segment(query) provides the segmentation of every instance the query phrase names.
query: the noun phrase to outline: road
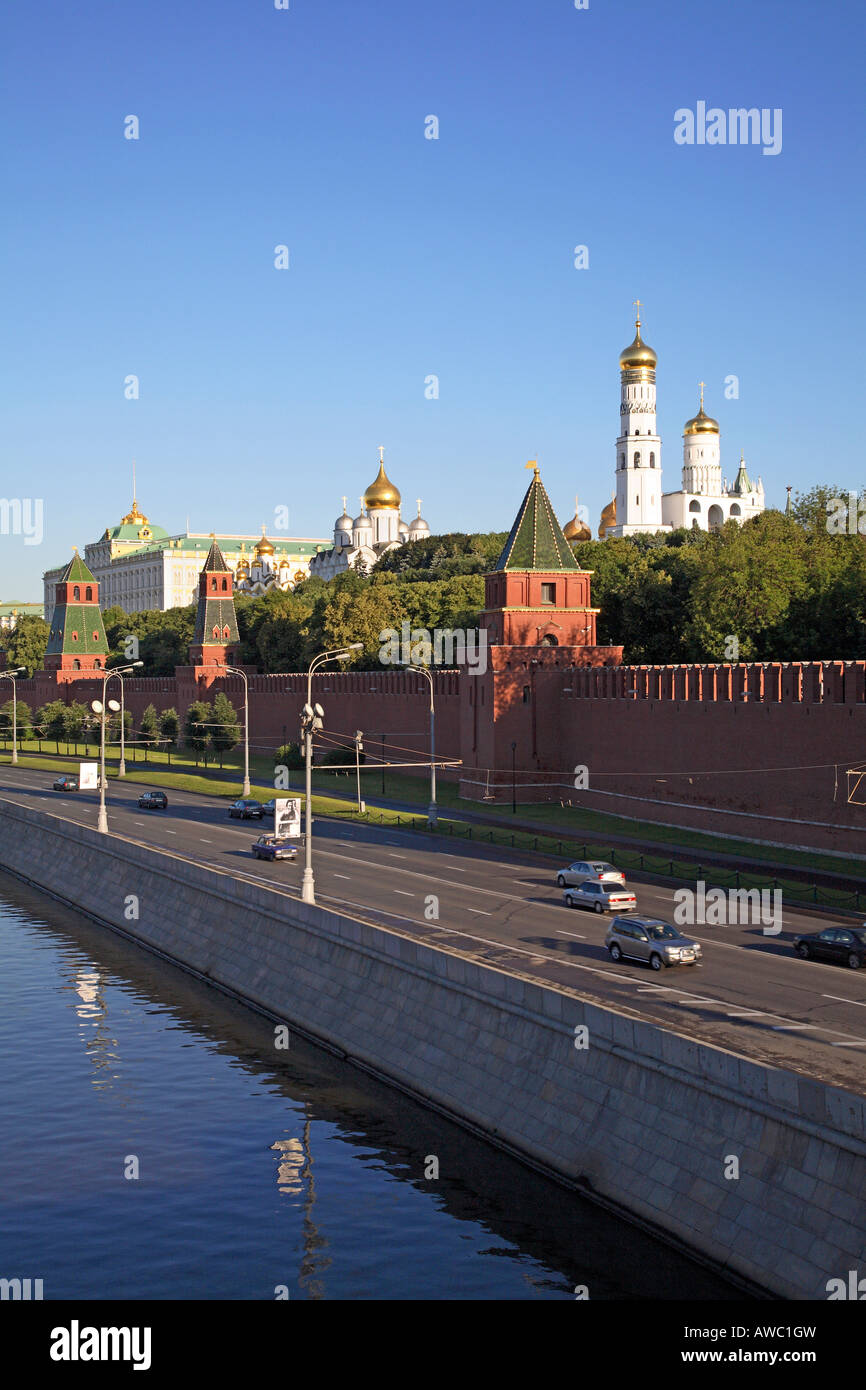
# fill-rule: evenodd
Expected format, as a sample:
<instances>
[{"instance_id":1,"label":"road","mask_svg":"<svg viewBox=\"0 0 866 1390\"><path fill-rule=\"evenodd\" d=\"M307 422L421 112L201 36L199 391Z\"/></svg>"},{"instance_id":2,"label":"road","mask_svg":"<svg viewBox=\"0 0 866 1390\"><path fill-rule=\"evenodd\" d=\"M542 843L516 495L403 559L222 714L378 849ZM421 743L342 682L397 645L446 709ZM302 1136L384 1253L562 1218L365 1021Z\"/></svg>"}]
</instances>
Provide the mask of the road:
<instances>
[{"instance_id":1,"label":"road","mask_svg":"<svg viewBox=\"0 0 866 1390\"><path fill-rule=\"evenodd\" d=\"M603 945L607 918L564 907L551 865L539 856L320 817L313 832L317 902L407 932L434 945L453 946L486 963L574 991L584 998L772 1065L786 1067L866 1095L866 972L796 959L791 948L791 936L833 924L829 916L783 906L781 935L766 936L760 924L683 928L703 944L702 964L669 969L658 975L645 966L611 962ZM267 823L229 819L225 800L171 790L167 812L144 812L135 805L144 784L111 781L108 794L110 833L170 851L299 897L303 861L270 863L252 858L249 847ZM53 792L54 772L0 768L0 796L96 828L96 794L91 792ZM673 889L644 881L637 875L630 880L641 912L673 920ZM438 920L427 920L431 896L437 900Z\"/></svg>"}]
</instances>

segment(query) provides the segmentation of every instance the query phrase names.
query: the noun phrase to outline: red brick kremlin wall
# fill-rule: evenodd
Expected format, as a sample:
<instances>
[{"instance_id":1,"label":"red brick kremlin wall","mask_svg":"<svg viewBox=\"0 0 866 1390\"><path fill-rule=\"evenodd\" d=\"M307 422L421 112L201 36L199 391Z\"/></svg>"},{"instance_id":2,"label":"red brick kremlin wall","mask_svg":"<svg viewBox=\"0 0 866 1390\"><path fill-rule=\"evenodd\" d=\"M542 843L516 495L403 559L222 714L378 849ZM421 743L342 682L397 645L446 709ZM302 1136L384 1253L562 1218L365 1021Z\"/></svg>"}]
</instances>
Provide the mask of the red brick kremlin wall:
<instances>
[{"instance_id":1,"label":"red brick kremlin wall","mask_svg":"<svg viewBox=\"0 0 866 1390\"><path fill-rule=\"evenodd\" d=\"M484 675L452 670L434 676L438 757L462 759L461 788L466 797L510 802L512 785L512 741L518 800L567 800L597 809L788 843L808 844L866 854L866 807L847 804L848 769L866 760L866 662L783 663L662 667L569 667L570 649L490 647ZM425 679L405 671L344 673L324 671L313 678L314 697L324 706L326 734L365 732L371 763L383 732L390 761L427 757L429 688ZM251 743L263 749L297 738L298 714L307 694L305 675L250 676ZM222 687L240 710L243 681L202 670L198 684L183 667L176 678L127 679L125 697L137 723L146 704L176 708L182 720L189 703ZM100 692L101 682L73 680L57 686L49 676L19 683L19 695L34 708L51 698L88 701ZM582 764L588 768L589 790L574 789L574 768ZM587 661L600 660L602 649L584 649Z\"/></svg>"}]
</instances>

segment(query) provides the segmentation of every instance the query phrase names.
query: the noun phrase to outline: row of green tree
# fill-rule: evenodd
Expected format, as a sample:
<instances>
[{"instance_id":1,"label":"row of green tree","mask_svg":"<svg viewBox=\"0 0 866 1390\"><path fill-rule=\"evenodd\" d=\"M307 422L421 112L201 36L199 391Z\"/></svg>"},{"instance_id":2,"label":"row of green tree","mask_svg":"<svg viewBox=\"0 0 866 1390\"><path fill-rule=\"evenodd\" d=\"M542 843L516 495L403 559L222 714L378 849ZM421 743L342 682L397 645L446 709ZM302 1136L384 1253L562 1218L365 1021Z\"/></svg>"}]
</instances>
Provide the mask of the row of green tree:
<instances>
[{"instance_id":1,"label":"row of green tree","mask_svg":"<svg viewBox=\"0 0 866 1390\"><path fill-rule=\"evenodd\" d=\"M797 496L789 516L771 510L741 525L729 523L717 533L683 529L671 533L577 543L575 553L582 566L592 571L592 603L599 608L598 642L624 646L624 661L658 663L725 660L853 659L866 657L866 541L855 526L838 531L827 525L838 489L824 486ZM312 577L287 594L277 590L260 597L238 596L239 660L267 672L304 670L316 652L360 641L364 647L352 664L362 668L377 668L384 634L408 622L411 628L466 629L477 627L483 604L484 574L494 566L506 537L501 532L482 535L453 534L415 542L383 556L368 576L349 571L328 582ZM136 637L144 674L169 676L187 661L194 630L195 607L128 615L116 606L103 614L113 663L129 659L129 636ZM49 629L40 619L23 618L13 633L4 635L8 665L40 668Z\"/></svg>"}]
</instances>

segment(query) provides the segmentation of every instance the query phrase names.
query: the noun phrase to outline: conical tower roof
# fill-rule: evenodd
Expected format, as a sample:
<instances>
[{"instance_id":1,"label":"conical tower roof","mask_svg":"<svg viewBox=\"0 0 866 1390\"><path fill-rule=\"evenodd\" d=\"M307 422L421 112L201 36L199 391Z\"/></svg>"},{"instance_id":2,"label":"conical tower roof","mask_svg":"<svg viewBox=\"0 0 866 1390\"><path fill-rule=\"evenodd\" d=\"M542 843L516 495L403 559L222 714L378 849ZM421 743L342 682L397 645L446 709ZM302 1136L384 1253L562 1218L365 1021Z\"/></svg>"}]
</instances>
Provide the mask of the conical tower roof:
<instances>
[{"instance_id":1,"label":"conical tower roof","mask_svg":"<svg viewBox=\"0 0 866 1390\"><path fill-rule=\"evenodd\" d=\"M734 484L733 491L738 494L742 495L755 491L749 478L742 452L738 472Z\"/></svg>"},{"instance_id":2,"label":"conical tower roof","mask_svg":"<svg viewBox=\"0 0 866 1390\"><path fill-rule=\"evenodd\" d=\"M76 551L61 575L58 582L76 582L95 583L94 576Z\"/></svg>"},{"instance_id":3,"label":"conical tower roof","mask_svg":"<svg viewBox=\"0 0 866 1390\"><path fill-rule=\"evenodd\" d=\"M214 538L203 567L203 571L208 572L227 572L229 568L226 562L222 552L216 540Z\"/></svg>"},{"instance_id":4,"label":"conical tower roof","mask_svg":"<svg viewBox=\"0 0 866 1390\"><path fill-rule=\"evenodd\" d=\"M533 571L580 570L580 566L559 524L539 475L537 464L533 464L534 474L495 569L499 571Z\"/></svg>"}]
</instances>

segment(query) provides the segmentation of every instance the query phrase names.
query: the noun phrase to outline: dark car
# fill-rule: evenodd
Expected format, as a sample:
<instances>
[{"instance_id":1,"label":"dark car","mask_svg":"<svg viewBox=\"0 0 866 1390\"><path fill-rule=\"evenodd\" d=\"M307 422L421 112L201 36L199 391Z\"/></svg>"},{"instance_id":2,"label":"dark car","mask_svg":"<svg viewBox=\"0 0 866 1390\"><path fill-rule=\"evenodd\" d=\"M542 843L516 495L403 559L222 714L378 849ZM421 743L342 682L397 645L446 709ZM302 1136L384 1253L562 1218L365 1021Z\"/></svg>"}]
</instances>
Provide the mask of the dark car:
<instances>
[{"instance_id":1,"label":"dark car","mask_svg":"<svg viewBox=\"0 0 866 1390\"><path fill-rule=\"evenodd\" d=\"M262 804L263 813L267 814L274 815L276 810L276 798L271 798L271 799Z\"/></svg>"},{"instance_id":2,"label":"dark car","mask_svg":"<svg viewBox=\"0 0 866 1390\"><path fill-rule=\"evenodd\" d=\"M297 852L296 846L293 841L270 834L260 836L252 846L252 852L255 857L268 860L285 859L295 859Z\"/></svg>"},{"instance_id":3,"label":"dark car","mask_svg":"<svg viewBox=\"0 0 866 1390\"><path fill-rule=\"evenodd\" d=\"M53 790L68 791L79 789L79 782L78 777L71 775L62 775L55 779L53 786Z\"/></svg>"},{"instance_id":4,"label":"dark car","mask_svg":"<svg viewBox=\"0 0 866 1390\"><path fill-rule=\"evenodd\" d=\"M168 802L166 794L161 791L150 791L142 794L139 798L137 804L140 809L167 809Z\"/></svg>"},{"instance_id":5,"label":"dark car","mask_svg":"<svg viewBox=\"0 0 866 1390\"><path fill-rule=\"evenodd\" d=\"M859 927L843 927L827 928L818 933L795 936L793 947L796 953L803 959L811 959L846 965L852 969L859 969L866 961L866 925Z\"/></svg>"},{"instance_id":6,"label":"dark car","mask_svg":"<svg viewBox=\"0 0 866 1390\"><path fill-rule=\"evenodd\" d=\"M239 799L229 807L229 816L235 818L262 818L263 814L263 808L261 803L253 799Z\"/></svg>"}]
</instances>

